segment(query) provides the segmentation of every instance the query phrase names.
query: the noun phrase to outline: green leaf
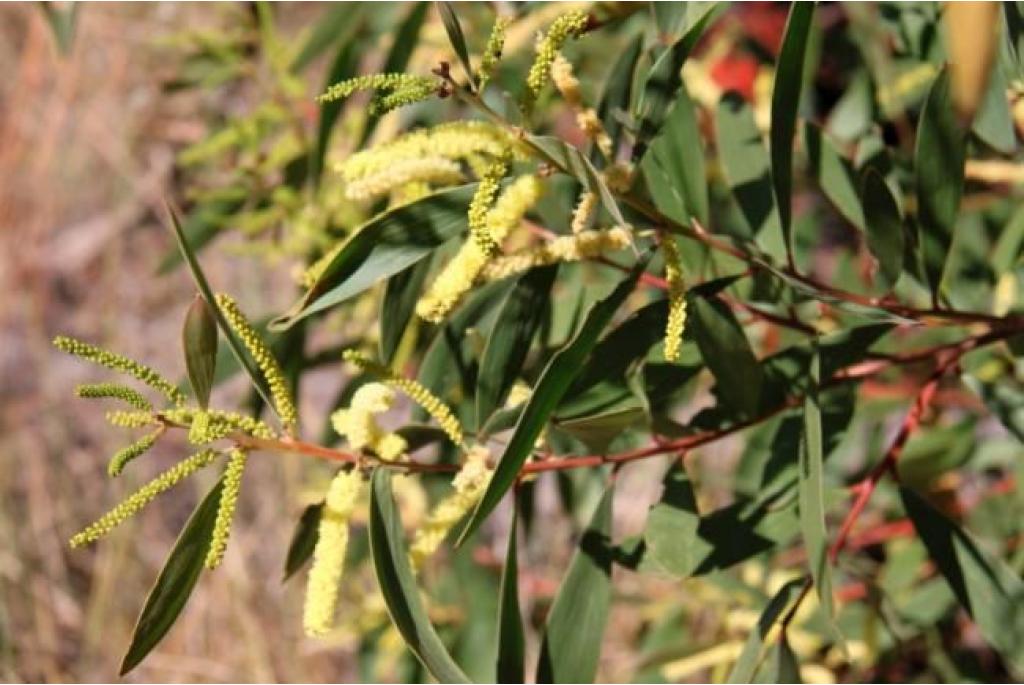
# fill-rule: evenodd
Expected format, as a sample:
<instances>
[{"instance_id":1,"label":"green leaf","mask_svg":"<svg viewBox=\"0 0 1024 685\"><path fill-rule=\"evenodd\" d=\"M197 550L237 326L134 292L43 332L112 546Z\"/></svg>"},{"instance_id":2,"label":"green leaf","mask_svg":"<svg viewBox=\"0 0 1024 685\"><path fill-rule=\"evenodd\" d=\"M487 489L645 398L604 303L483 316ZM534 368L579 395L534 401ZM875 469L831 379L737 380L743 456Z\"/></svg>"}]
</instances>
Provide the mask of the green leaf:
<instances>
[{"instance_id":1,"label":"green leaf","mask_svg":"<svg viewBox=\"0 0 1024 685\"><path fill-rule=\"evenodd\" d=\"M417 262L388 279L380 309L380 359L385 364L390 364L415 311L415 306L423 291L424 284L434 261L428 258Z\"/></svg>"},{"instance_id":2,"label":"green leaf","mask_svg":"<svg viewBox=\"0 0 1024 685\"><path fill-rule=\"evenodd\" d=\"M1019 440L1024 443L1024 386L1009 374L1004 374L997 378L989 380L983 380L976 375L964 374L963 379L966 385L983 400L988 409L997 417L1007 430Z\"/></svg>"},{"instance_id":3,"label":"green leaf","mask_svg":"<svg viewBox=\"0 0 1024 685\"><path fill-rule=\"evenodd\" d=\"M427 15L429 4L425 2L417 2L412 8L396 32L391 49L381 69L381 73L398 73L406 71L414 50L419 43L419 36ZM359 144L360 148L368 141L380 121L380 115L373 113L367 113L367 118L360 135Z\"/></svg>"},{"instance_id":4,"label":"green leaf","mask_svg":"<svg viewBox=\"0 0 1024 685\"><path fill-rule=\"evenodd\" d=\"M52 33L60 55L65 57L70 53L77 23L80 6L78 3L57 3L44 0L40 3L40 7Z\"/></svg>"},{"instance_id":5,"label":"green leaf","mask_svg":"<svg viewBox=\"0 0 1024 685\"><path fill-rule=\"evenodd\" d=\"M362 3L344 3L331 6L317 20L311 33L302 48L292 61L288 68L294 73L301 71L333 44L337 42L344 43L360 23L356 18L362 14L364 8Z\"/></svg>"},{"instance_id":6,"label":"green leaf","mask_svg":"<svg viewBox=\"0 0 1024 685\"><path fill-rule=\"evenodd\" d=\"M878 275L886 292L894 286L901 275L904 261L904 233L903 222L897 202L884 178L874 169L869 168L864 175L861 199L863 208L868 248L879 264Z\"/></svg>"},{"instance_id":7,"label":"green leaf","mask_svg":"<svg viewBox=\"0 0 1024 685\"><path fill-rule=\"evenodd\" d=\"M119 674L123 676L136 667L151 652L167 633L183 610L203 568L217 516L223 484L222 478L214 486L193 513L175 544L162 569L138 619L130 645L120 667Z\"/></svg>"},{"instance_id":8,"label":"green leaf","mask_svg":"<svg viewBox=\"0 0 1024 685\"><path fill-rule=\"evenodd\" d=\"M694 21L682 37L669 47L660 53L646 74L637 106L638 117L640 121L638 139L633 151L633 160L640 160L646 151L646 146L661 130L667 111L682 83L681 71L684 63L703 34L706 27L718 13L718 3L707 6L700 18Z\"/></svg>"},{"instance_id":9,"label":"green leaf","mask_svg":"<svg viewBox=\"0 0 1024 685\"><path fill-rule=\"evenodd\" d=\"M994 60L986 91L974 120L972 130L980 139L995 150L1003 154L1011 155L1016 151L1017 145L1016 134L1009 102L1006 95L1008 86L1006 77L998 60Z\"/></svg>"},{"instance_id":10,"label":"green leaf","mask_svg":"<svg viewBox=\"0 0 1024 685\"><path fill-rule=\"evenodd\" d=\"M643 534L647 554L659 567L672 574L682 577L689 576L702 560L699 555L703 550L695 543L700 522L694 492L682 461L676 459L663 479L663 493L659 502L650 509Z\"/></svg>"},{"instance_id":11,"label":"green leaf","mask_svg":"<svg viewBox=\"0 0 1024 685\"><path fill-rule=\"evenodd\" d=\"M454 661L429 620L410 566L400 517L392 494L391 475L385 468L376 468L371 478L369 533L372 559L382 595L392 620L410 649L429 672L441 683L466 683L470 680Z\"/></svg>"},{"instance_id":12,"label":"green leaf","mask_svg":"<svg viewBox=\"0 0 1024 685\"><path fill-rule=\"evenodd\" d=\"M594 304L577 334L569 343L555 353L541 374L516 426L486 490L460 536L459 545L466 539L493 510L515 481L521 468L532 451L535 442L551 415L562 399L597 342L598 337L633 290L648 261L645 257L614 290L610 295Z\"/></svg>"},{"instance_id":13,"label":"green leaf","mask_svg":"<svg viewBox=\"0 0 1024 685\"><path fill-rule=\"evenodd\" d=\"M819 390L821 375L820 355L816 347L811 359L809 385L804 401L803 415L804 427L799 453L798 496L801 530L811 574L825 620L831 625L834 621L831 570L828 559L828 541L825 517L824 464L824 447Z\"/></svg>"},{"instance_id":14,"label":"green leaf","mask_svg":"<svg viewBox=\"0 0 1024 685\"><path fill-rule=\"evenodd\" d=\"M262 374L242 343L237 338L223 314L216 305L214 294L195 255L191 249L184 235L176 212L168 204L167 208L171 218L173 231L183 256L201 296L206 300L229 347L237 360L249 377L255 389L272 410L275 406L270 397L270 391Z\"/></svg>"},{"instance_id":15,"label":"green leaf","mask_svg":"<svg viewBox=\"0 0 1024 685\"><path fill-rule=\"evenodd\" d=\"M769 158L749 104L738 93L728 92L720 99L716 112L717 146L725 177L750 230L750 236L781 236L781 226L774 195Z\"/></svg>"},{"instance_id":16,"label":"green leaf","mask_svg":"<svg viewBox=\"0 0 1024 685\"><path fill-rule=\"evenodd\" d=\"M576 178L589 192L597 193L605 209L612 217L618 226L627 224L619 208L617 201L591 162L574 146L557 137L527 135L526 140L541 151L557 166Z\"/></svg>"},{"instance_id":17,"label":"green leaf","mask_svg":"<svg viewBox=\"0 0 1024 685\"><path fill-rule=\"evenodd\" d=\"M534 336L544 318L545 308L558 271L558 264L547 267L532 269L522 276L505 299L488 339L477 376L476 395L476 413L478 425L484 425L495 409L503 405L522 368Z\"/></svg>"},{"instance_id":18,"label":"green leaf","mask_svg":"<svg viewBox=\"0 0 1024 685\"><path fill-rule=\"evenodd\" d=\"M611 601L613 548L611 540L613 485L608 485L580 542L556 596L547 619L538 667L537 683L593 683L596 674Z\"/></svg>"},{"instance_id":19,"label":"green leaf","mask_svg":"<svg viewBox=\"0 0 1024 685\"><path fill-rule=\"evenodd\" d=\"M339 253L332 259L316 282L288 313L272 321L269 327L273 330L282 330L313 314L323 311L364 291L380 280L390 277L422 259L438 246L465 231L467 224L466 210L477 184L469 184L434 193L416 202L400 206L375 217L353 232Z\"/></svg>"},{"instance_id":20,"label":"green leaf","mask_svg":"<svg viewBox=\"0 0 1024 685\"><path fill-rule=\"evenodd\" d=\"M617 149L621 139L623 128L619 115L630 111L634 77L643 44L643 34L637 34L620 53L605 83L602 95L597 109L597 113L606 131L613 142L613 150Z\"/></svg>"},{"instance_id":21,"label":"green leaf","mask_svg":"<svg viewBox=\"0 0 1024 685\"><path fill-rule=\"evenodd\" d=\"M773 673L770 682L776 683L797 684L802 683L800 675L798 660L790 645L784 632L780 637L775 649L773 661Z\"/></svg>"},{"instance_id":22,"label":"green leaf","mask_svg":"<svg viewBox=\"0 0 1024 685\"><path fill-rule=\"evenodd\" d=\"M298 571L312 556L318 537L320 519L324 504L320 503L308 505L303 511L293 533L287 552L282 582L286 581Z\"/></svg>"},{"instance_id":23,"label":"green leaf","mask_svg":"<svg viewBox=\"0 0 1024 685\"><path fill-rule=\"evenodd\" d=\"M228 198L209 201L197 206L186 216L182 225L182 230L191 249L197 253L215 238L218 232L245 203L245 197L241 195L234 195ZM166 252L157 269L157 275L163 275L169 273L183 261L182 251L175 246Z\"/></svg>"},{"instance_id":24,"label":"green leaf","mask_svg":"<svg viewBox=\"0 0 1024 685\"><path fill-rule=\"evenodd\" d=\"M715 297L708 298L694 296L690 298L689 316L692 322L688 329L692 332L705 362L716 380L716 392L724 402L746 416L752 416L758 411L762 382L762 369L750 346L749 342L730 308Z\"/></svg>"},{"instance_id":25,"label":"green leaf","mask_svg":"<svg viewBox=\"0 0 1024 685\"><path fill-rule=\"evenodd\" d=\"M476 82L464 36L456 14L450 2L436 2L442 21L450 42L458 57L472 86Z\"/></svg>"},{"instance_id":26,"label":"green leaf","mask_svg":"<svg viewBox=\"0 0 1024 685\"><path fill-rule=\"evenodd\" d=\"M517 527L518 516L514 513L510 527L507 551L499 592L500 600L498 618L497 663L497 683L518 683L525 682L525 639L519 602L518 590Z\"/></svg>"},{"instance_id":27,"label":"green leaf","mask_svg":"<svg viewBox=\"0 0 1024 685\"><path fill-rule=\"evenodd\" d=\"M858 189L856 173L851 162L841 155L827 135L813 122L805 122L803 129L803 138L808 157L810 172L818 182L824 193L845 219L861 230L865 229L865 220Z\"/></svg>"},{"instance_id":28,"label":"green leaf","mask_svg":"<svg viewBox=\"0 0 1024 685\"><path fill-rule=\"evenodd\" d=\"M948 69L943 69L932 84L922 110L918 124L915 152L916 191L920 248L924 271L933 294L933 299L937 300L949 250L951 246L963 188L966 145L965 135L958 122L951 101L951 87Z\"/></svg>"},{"instance_id":29,"label":"green leaf","mask_svg":"<svg viewBox=\"0 0 1024 685\"><path fill-rule=\"evenodd\" d=\"M217 354L218 341L216 320L211 307L202 296L197 295L187 311L183 329L182 340L188 377L199 406L203 409L207 408L214 377Z\"/></svg>"},{"instance_id":30,"label":"green leaf","mask_svg":"<svg viewBox=\"0 0 1024 685\"><path fill-rule=\"evenodd\" d=\"M766 640L772 628L783 616L800 592L805 580L797 578L783 585L767 604L750 634L728 677L727 683L749 683L753 681L758 666L762 658Z\"/></svg>"},{"instance_id":31,"label":"green leaf","mask_svg":"<svg viewBox=\"0 0 1024 685\"><path fill-rule=\"evenodd\" d=\"M679 94L666 119L660 134L651 144L641 163L649 189L658 209L679 223L688 224L695 216L704 226L708 225L708 192L703 149L694 106L684 85L680 84Z\"/></svg>"},{"instance_id":32,"label":"green leaf","mask_svg":"<svg viewBox=\"0 0 1024 685\"><path fill-rule=\"evenodd\" d=\"M904 507L931 558L961 604L977 625L982 635L1005 660L1010 671L1017 677L1024 677L1024 584L1019 575L1002 560L989 552L952 521L938 511L913 490L902 486L900 492Z\"/></svg>"},{"instance_id":33,"label":"green leaf","mask_svg":"<svg viewBox=\"0 0 1024 685\"><path fill-rule=\"evenodd\" d=\"M776 68L771 106L770 149L773 187L784 241L788 256L792 253L791 219L792 215L792 165L793 145L803 80L805 59L815 6L813 2L796 2L791 5Z\"/></svg>"}]
</instances>

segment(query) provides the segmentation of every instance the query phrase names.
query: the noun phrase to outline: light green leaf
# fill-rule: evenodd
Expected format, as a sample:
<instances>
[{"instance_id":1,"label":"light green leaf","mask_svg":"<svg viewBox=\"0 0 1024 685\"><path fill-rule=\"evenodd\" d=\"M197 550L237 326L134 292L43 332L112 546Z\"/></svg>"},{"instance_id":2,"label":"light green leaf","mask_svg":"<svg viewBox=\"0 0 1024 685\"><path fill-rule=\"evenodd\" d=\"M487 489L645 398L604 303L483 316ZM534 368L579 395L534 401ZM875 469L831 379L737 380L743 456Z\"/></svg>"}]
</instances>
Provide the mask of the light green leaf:
<instances>
[{"instance_id":1,"label":"light green leaf","mask_svg":"<svg viewBox=\"0 0 1024 685\"><path fill-rule=\"evenodd\" d=\"M803 137L809 163L809 170L825 194L844 218L858 228L864 230L865 220L859 195L856 173L851 162L841 155L827 135L813 122L805 122L803 129Z\"/></svg>"},{"instance_id":2,"label":"light green leaf","mask_svg":"<svg viewBox=\"0 0 1024 685\"><path fill-rule=\"evenodd\" d=\"M293 72L301 71L333 44L347 42L348 38L359 25L358 17L363 12L363 3L343 3L334 5L329 5L323 15L318 18L306 42L290 64L289 69Z\"/></svg>"},{"instance_id":3,"label":"light green leaf","mask_svg":"<svg viewBox=\"0 0 1024 685\"><path fill-rule=\"evenodd\" d=\"M788 639L784 633L780 637L774 651L773 666L773 673L770 682L776 683L795 684L802 683L797 657L790 646Z\"/></svg>"},{"instance_id":4,"label":"light green leaf","mask_svg":"<svg viewBox=\"0 0 1024 685\"><path fill-rule=\"evenodd\" d=\"M602 641L611 602L613 546L611 540L613 485L608 485L582 537L548 615L538 666L537 681L541 683L592 683L596 676Z\"/></svg>"},{"instance_id":5,"label":"light green leaf","mask_svg":"<svg viewBox=\"0 0 1024 685\"><path fill-rule=\"evenodd\" d=\"M179 537L149 595L135 627L131 643L121 664L119 674L123 676L136 667L156 646L171 628L183 609L203 569L218 511L223 484L221 479L214 486L193 513Z\"/></svg>"},{"instance_id":6,"label":"light green leaf","mask_svg":"<svg viewBox=\"0 0 1024 685\"><path fill-rule=\"evenodd\" d=\"M394 625L399 630L407 645L433 677L442 683L469 683L469 679L454 661L429 620L410 566L404 531L392 493L390 473L384 468L376 468L371 478L369 533L372 559L382 595Z\"/></svg>"},{"instance_id":7,"label":"light green leaf","mask_svg":"<svg viewBox=\"0 0 1024 685\"><path fill-rule=\"evenodd\" d=\"M198 404L203 409L207 408L215 374L218 344L217 323L211 307L201 295L197 295L188 309L183 328L183 347L188 377Z\"/></svg>"},{"instance_id":8,"label":"light green leaf","mask_svg":"<svg viewBox=\"0 0 1024 685\"><path fill-rule=\"evenodd\" d=\"M676 576L686 577L692 574L702 560L701 553L707 551L695 544L700 520L694 493L682 461L677 459L666 474L663 483L663 492L660 500L649 512L643 535L647 554L659 567Z\"/></svg>"}]
</instances>

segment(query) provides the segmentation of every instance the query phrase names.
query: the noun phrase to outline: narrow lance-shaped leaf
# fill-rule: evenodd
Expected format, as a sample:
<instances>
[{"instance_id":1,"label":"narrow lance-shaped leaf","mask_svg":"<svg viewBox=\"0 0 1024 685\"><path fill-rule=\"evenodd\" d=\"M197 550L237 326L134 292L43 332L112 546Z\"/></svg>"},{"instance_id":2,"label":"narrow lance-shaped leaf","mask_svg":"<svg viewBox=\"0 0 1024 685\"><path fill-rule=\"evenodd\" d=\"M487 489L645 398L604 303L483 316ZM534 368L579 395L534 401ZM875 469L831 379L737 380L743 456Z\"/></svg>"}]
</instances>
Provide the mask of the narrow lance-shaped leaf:
<instances>
[{"instance_id":1,"label":"narrow lance-shaped leaf","mask_svg":"<svg viewBox=\"0 0 1024 685\"><path fill-rule=\"evenodd\" d=\"M437 2L437 4L442 21L449 39L460 61L471 84L475 85L475 80L463 32L454 9L449 2Z\"/></svg>"},{"instance_id":2,"label":"narrow lance-shaped leaf","mask_svg":"<svg viewBox=\"0 0 1024 685\"><path fill-rule=\"evenodd\" d=\"M861 195L864 214L867 243L869 250L878 262L878 275L886 291L895 285L901 274L904 260L904 234L903 223L899 208L888 185L882 176L875 169L868 169L864 177Z\"/></svg>"},{"instance_id":3,"label":"narrow lance-shaped leaf","mask_svg":"<svg viewBox=\"0 0 1024 685\"><path fill-rule=\"evenodd\" d=\"M773 89L771 108L770 148L772 177L779 217L787 254L792 259L791 218L792 170L793 144L803 79L804 65L814 10L814 2L796 2L791 5L777 65Z\"/></svg>"},{"instance_id":4,"label":"narrow lance-shaped leaf","mask_svg":"<svg viewBox=\"0 0 1024 685\"><path fill-rule=\"evenodd\" d=\"M136 667L164 637L181 613L203 569L217 516L224 479L217 482L191 516L168 557L138 619L131 642L120 668L120 675L124 675Z\"/></svg>"},{"instance_id":5,"label":"narrow lance-shaped leaf","mask_svg":"<svg viewBox=\"0 0 1024 685\"><path fill-rule=\"evenodd\" d=\"M608 485L579 544L553 603L547 619L538 668L537 680L541 683L593 683L597 671L603 636L611 603L613 547L611 539L613 484Z\"/></svg>"},{"instance_id":6,"label":"narrow lance-shaped leaf","mask_svg":"<svg viewBox=\"0 0 1024 685\"><path fill-rule=\"evenodd\" d=\"M499 592L500 600L498 618L497 683L520 683L525 681L525 640L518 594L517 527L518 515L514 512L510 528L506 557Z\"/></svg>"},{"instance_id":7,"label":"narrow lance-shaped leaf","mask_svg":"<svg viewBox=\"0 0 1024 685\"><path fill-rule=\"evenodd\" d=\"M390 364L413 317L416 303L423 291L424 284L434 261L426 257L388 279L380 309L380 354L383 363Z\"/></svg>"},{"instance_id":8,"label":"narrow lance-shaped leaf","mask_svg":"<svg viewBox=\"0 0 1024 685\"><path fill-rule=\"evenodd\" d=\"M293 533L287 552L284 570L283 581L287 581L294 574L311 558L318 538L318 529L324 504L320 503L308 505L303 511Z\"/></svg>"},{"instance_id":9,"label":"narrow lance-shaped leaf","mask_svg":"<svg viewBox=\"0 0 1024 685\"><path fill-rule=\"evenodd\" d=\"M694 296L689 298L692 323L691 328L702 357L716 379L716 392L724 402L747 416L752 416L759 408L763 371L742 329L731 310L717 298Z\"/></svg>"},{"instance_id":10,"label":"narrow lance-shaped leaf","mask_svg":"<svg viewBox=\"0 0 1024 685\"><path fill-rule=\"evenodd\" d=\"M912 489L902 487L900 493L904 507L932 560L949 585L961 605L976 623L982 635L1005 660L1009 669L1017 678L1024 677L1024 581L1007 563L990 553L953 522L934 508Z\"/></svg>"},{"instance_id":11,"label":"narrow lance-shaped leaf","mask_svg":"<svg viewBox=\"0 0 1024 685\"><path fill-rule=\"evenodd\" d=\"M782 617L800 591L804 583L804 579L794 579L785 584L769 601L752 630L728 678L728 683L752 683L763 654L766 640L773 627Z\"/></svg>"},{"instance_id":12,"label":"narrow lance-shaped leaf","mask_svg":"<svg viewBox=\"0 0 1024 685\"><path fill-rule=\"evenodd\" d=\"M437 192L418 201L398 207L375 217L354 231L341 250L330 262L315 283L288 313L272 321L269 327L273 330L287 329L302 319L327 309L365 291L379 281L395 274L422 259L438 246L465 231L467 226L466 210L477 185L470 184Z\"/></svg>"},{"instance_id":13,"label":"narrow lance-shaped leaf","mask_svg":"<svg viewBox=\"0 0 1024 685\"><path fill-rule=\"evenodd\" d=\"M610 294L592 307L576 336L553 356L542 373L518 421L504 453L486 490L460 536L459 545L467 538L493 510L516 480L520 470L533 449L534 444L552 413L567 391L614 314L633 290L648 261L645 257Z\"/></svg>"},{"instance_id":14,"label":"narrow lance-shaped leaf","mask_svg":"<svg viewBox=\"0 0 1024 685\"><path fill-rule=\"evenodd\" d=\"M197 295L187 311L183 329L183 346L188 377L199 406L203 409L207 408L215 374L218 340L216 320L211 307L201 295Z\"/></svg>"},{"instance_id":15,"label":"narrow lance-shaped leaf","mask_svg":"<svg viewBox=\"0 0 1024 685\"><path fill-rule=\"evenodd\" d=\"M787 637L784 632L780 637L775 649L773 663L773 673L769 682L777 683L796 684L802 683L797 657L791 647Z\"/></svg>"},{"instance_id":16,"label":"narrow lance-shaped leaf","mask_svg":"<svg viewBox=\"0 0 1024 685\"><path fill-rule=\"evenodd\" d=\"M864 214L861 204L856 174L850 161L841 154L825 132L817 125L811 122L805 122L803 129L803 139L808 158L811 174L816 178L821 189L843 217L859 229L864 230Z\"/></svg>"},{"instance_id":17,"label":"narrow lance-shaped leaf","mask_svg":"<svg viewBox=\"0 0 1024 685\"><path fill-rule=\"evenodd\" d=\"M352 30L356 24L354 15L362 10L362 3L340 3L332 6L328 6L323 15L319 17L303 47L289 65L289 69L293 72L299 72L319 56L334 43L341 43L346 40L348 32Z\"/></svg>"},{"instance_id":18,"label":"narrow lance-shaped leaf","mask_svg":"<svg viewBox=\"0 0 1024 685\"><path fill-rule=\"evenodd\" d=\"M629 112L632 97L634 74L642 50L643 34L637 34L619 55L605 83L603 92L597 108L597 113L606 131L613 142L613 150L618 148L623 128L619 115ZM595 150L592 160L599 156Z\"/></svg>"},{"instance_id":19,"label":"narrow lance-shaped leaf","mask_svg":"<svg viewBox=\"0 0 1024 685\"><path fill-rule=\"evenodd\" d=\"M176 213L168 204L167 208L172 221L172 226L177 242L199 292L209 305L217 322L219 328L233 354L247 374L255 389L269 407L274 408L274 404L270 397L270 391L265 379L241 342L237 338L223 314L215 304L214 294L196 257L185 237Z\"/></svg>"},{"instance_id":20,"label":"narrow lance-shaped leaf","mask_svg":"<svg viewBox=\"0 0 1024 685\"><path fill-rule=\"evenodd\" d=\"M804 425L799 454L798 500L801 530L813 581L825 619L830 625L833 621L833 605L831 571L827 556L827 532L825 518L824 489L824 456L822 423L818 392L820 381L820 354L816 346L810 363L807 393L805 397L803 411Z\"/></svg>"},{"instance_id":21,"label":"narrow lance-shaped leaf","mask_svg":"<svg viewBox=\"0 0 1024 685\"><path fill-rule=\"evenodd\" d=\"M966 137L957 120L952 106L948 71L944 69L935 79L928 94L919 119L915 151L916 190L920 246L923 269L932 291L934 302L938 302L941 282L953 236L963 188L966 145Z\"/></svg>"},{"instance_id":22,"label":"narrow lance-shaped leaf","mask_svg":"<svg viewBox=\"0 0 1024 685\"><path fill-rule=\"evenodd\" d=\"M540 151L558 167L576 178L588 191L597 193L605 209L619 226L627 223L623 216L615 198L601 176L587 157L582 154L577 148L558 137L527 135L527 141Z\"/></svg>"},{"instance_id":23,"label":"narrow lance-shaped leaf","mask_svg":"<svg viewBox=\"0 0 1024 685\"><path fill-rule=\"evenodd\" d=\"M483 426L496 408L503 404L521 370L534 336L543 320L545 309L558 269L557 265L531 270L521 277L504 301L484 350L477 378L477 425Z\"/></svg>"},{"instance_id":24,"label":"narrow lance-shaped leaf","mask_svg":"<svg viewBox=\"0 0 1024 685\"><path fill-rule=\"evenodd\" d=\"M377 468L371 478L369 533L372 558L380 589L392 620L410 649L435 679L442 683L469 683L469 679L452 658L429 620L411 569L401 521L392 493L390 472L385 468Z\"/></svg>"}]
</instances>

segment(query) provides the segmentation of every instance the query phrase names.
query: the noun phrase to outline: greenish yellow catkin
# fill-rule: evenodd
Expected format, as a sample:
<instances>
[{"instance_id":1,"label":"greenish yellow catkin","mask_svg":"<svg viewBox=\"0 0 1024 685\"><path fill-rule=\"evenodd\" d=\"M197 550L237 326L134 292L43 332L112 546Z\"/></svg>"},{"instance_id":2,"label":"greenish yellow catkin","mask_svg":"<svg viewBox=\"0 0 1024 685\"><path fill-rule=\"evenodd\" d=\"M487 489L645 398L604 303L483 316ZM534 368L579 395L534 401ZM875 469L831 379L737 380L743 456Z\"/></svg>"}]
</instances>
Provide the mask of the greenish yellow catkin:
<instances>
[{"instance_id":1,"label":"greenish yellow catkin","mask_svg":"<svg viewBox=\"0 0 1024 685\"><path fill-rule=\"evenodd\" d=\"M354 392L349 408L336 410L331 416L332 425L337 432L348 440L350 446L356 450L370 449L385 461L395 460L407 450L407 442L399 435L381 428L373 415L389 410L394 401L395 391L382 383L371 382L361 386Z\"/></svg>"},{"instance_id":2,"label":"greenish yellow catkin","mask_svg":"<svg viewBox=\"0 0 1024 685\"><path fill-rule=\"evenodd\" d=\"M449 438L457 445L461 445L463 441L463 432L460 424L449 407L426 388L416 381L396 375L389 369L355 350L346 350L343 354L345 360L368 372L380 377L381 382L404 393L420 406L437 421L439 425Z\"/></svg>"},{"instance_id":3,"label":"greenish yellow catkin","mask_svg":"<svg viewBox=\"0 0 1024 685\"><path fill-rule=\"evenodd\" d=\"M453 526L466 515L479 500L487 486L492 474L487 464L489 453L485 446L475 445L469 449L463 465L452 481L454 491L440 502L431 512L426 521L416 532L410 547L410 561L414 571L420 569L425 561L435 553Z\"/></svg>"},{"instance_id":4,"label":"greenish yellow catkin","mask_svg":"<svg viewBox=\"0 0 1024 685\"><path fill-rule=\"evenodd\" d=\"M664 344L664 356L666 360L671 362L678 361L680 355L686 318L686 288L677 244L672 236L665 236L661 242L665 265L665 273L668 284L669 307Z\"/></svg>"},{"instance_id":5,"label":"greenish yellow catkin","mask_svg":"<svg viewBox=\"0 0 1024 685\"><path fill-rule=\"evenodd\" d=\"M108 464L108 474L112 477L118 477L128 463L145 453L155 445L158 439L163 432L162 428L141 438L134 443L125 447L117 452L111 459Z\"/></svg>"},{"instance_id":6,"label":"greenish yellow catkin","mask_svg":"<svg viewBox=\"0 0 1024 685\"><path fill-rule=\"evenodd\" d=\"M241 311L234 299L223 293L218 293L215 298L217 303L229 324L248 349L262 372L270 388L273 401L277 412L282 422L287 429L293 428L297 421L297 411L280 365L262 339Z\"/></svg>"},{"instance_id":7,"label":"greenish yellow catkin","mask_svg":"<svg viewBox=\"0 0 1024 685\"><path fill-rule=\"evenodd\" d=\"M96 384L85 384L77 386L75 391L77 396L83 398L104 398L119 399L141 411L148 412L152 410L152 405L142 394L132 388L123 385L111 383L100 383Z\"/></svg>"},{"instance_id":8,"label":"greenish yellow catkin","mask_svg":"<svg viewBox=\"0 0 1024 685\"><path fill-rule=\"evenodd\" d=\"M551 67L562 45L571 37L577 37L583 33L588 23L588 14L581 10L574 10L559 17L552 22L546 34L542 34L537 41L535 58L527 75L528 101L536 100L551 75Z\"/></svg>"},{"instance_id":9,"label":"greenish yellow catkin","mask_svg":"<svg viewBox=\"0 0 1024 685\"><path fill-rule=\"evenodd\" d=\"M342 577L349 534L349 522L364 482L362 473L357 470L341 471L333 480L329 488L321 515L311 568L308 576L304 608L303 623L306 634L312 637L319 637L328 633L334 625L334 617L337 604L339 585Z\"/></svg>"},{"instance_id":10,"label":"greenish yellow catkin","mask_svg":"<svg viewBox=\"0 0 1024 685\"><path fill-rule=\"evenodd\" d=\"M238 431L260 439L271 439L275 437L274 431L263 421L235 412L219 410L199 410L183 408L163 411L162 415L165 420L189 427L189 440L195 444L205 444L226 436L232 432Z\"/></svg>"},{"instance_id":11,"label":"greenish yellow catkin","mask_svg":"<svg viewBox=\"0 0 1024 685\"><path fill-rule=\"evenodd\" d=\"M351 78L333 85L317 98L320 103L342 100L358 91L367 90L374 90L378 91L371 103L371 113L381 114L396 108L427 99L438 92L438 82L435 78L399 73L386 73L365 75Z\"/></svg>"},{"instance_id":12,"label":"greenish yellow catkin","mask_svg":"<svg viewBox=\"0 0 1024 685\"><path fill-rule=\"evenodd\" d=\"M179 462L152 480L97 520L70 539L70 546L74 548L94 542L137 513L156 497L174 486L198 470L208 465L218 456L218 452L208 449L197 453Z\"/></svg>"},{"instance_id":13,"label":"greenish yellow catkin","mask_svg":"<svg viewBox=\"0 0 1024 685\"><path fill-rule=\"evenodd\" d=\"M123 356L84 342L65 336L57 336L53 343L59 350L118 372L124 373L159 391L173 403L179 406L185 404L185 396L176 386L150 367Z\"/></svg>"},{"instance_id":14,"label":"greenish yellow catkin","mask_svg":"<svg viewBox=\"0 0 1024 685\"><path fill-rule=\"evenodd\" d=\"M113 426L124 428L136 428L154 424L159 422L157 418L152 412L146 411L118 411L107 412L106 419Z\"/></svg>"},{"instance_id":15,"label":"greenish yellow catkin","mask_svg":"<svg viewBox=\"0 0 1024 685\"><path fill-rule=\"evenodd\" d=\"M501 250L498 242L489 230L487 223L488 214L492 207L500 187L501 182L508 170L508 158L500 158L489 166L480 180L469 206L467 221L471 237L476 243L481 252L488 257L493 256Z\"/></svg>"},{"instance_id":16,"label":"greenish yellow catkin","mask_svg":"<svg viewBox=\"0 0 1024 685\"><path fill-rule=\"evenodd\" d=\"M508 18L498 17L493 25L477 72L479 81L479 90L482 91L495 73L503 51L506 31L511 22Z\"/></svg>"},{"instance_id":17,"label":"greenish yellow catkin","mask_svg":"<svg viewBox=\"0 0 1024 685\"><path fill-rule=\"evenodd\" d=\"M232 524L239 496L243 472L248 459L248 451L234 447L230 452L230 458L225 470L222 490L216 518L209 549L205 561L205 566L212 570L219 566L223 558L231 531Z\"/></svg>"},{"instance_id":18,"label":"greenish yellow catkin","mask_svg":"<svg viewBox=\"0 0 1024 685\"><path fill-rule=\"evenodd\" d=\"M491 281L510 277L524 272L536 267L565 262L573 262L596 257L608 252L623 249L630 244L630 232L621 226L604 230L584 230L577 234L558 237L536 246L525 249L510 255L498 257L483 268L481 275L484 280Z\"/></svg>"}]
</instances>

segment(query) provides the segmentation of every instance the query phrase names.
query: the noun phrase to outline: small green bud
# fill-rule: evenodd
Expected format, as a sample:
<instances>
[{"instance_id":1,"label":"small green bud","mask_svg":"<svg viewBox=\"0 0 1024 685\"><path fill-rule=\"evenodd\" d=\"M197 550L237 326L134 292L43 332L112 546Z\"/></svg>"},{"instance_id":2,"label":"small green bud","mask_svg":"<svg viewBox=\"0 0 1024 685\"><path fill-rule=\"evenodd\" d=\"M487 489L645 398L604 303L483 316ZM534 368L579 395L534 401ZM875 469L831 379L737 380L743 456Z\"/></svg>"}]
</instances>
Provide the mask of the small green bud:
<instances>
[{"instance_id":1,"label":"small green bud","mask_svg":"<svg viewBox=\"0 0 1024 685\"><path fill-rule=\"evenodd\" d=\"M217 324L211 307L202 296L197 294L187 312L183 328L182 340L188 377L199 406L204 409L208 408L210 394L214 377L218 343Z\"/></svg>"}]
</instances>

